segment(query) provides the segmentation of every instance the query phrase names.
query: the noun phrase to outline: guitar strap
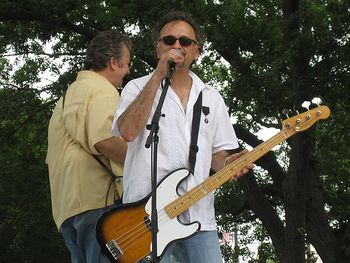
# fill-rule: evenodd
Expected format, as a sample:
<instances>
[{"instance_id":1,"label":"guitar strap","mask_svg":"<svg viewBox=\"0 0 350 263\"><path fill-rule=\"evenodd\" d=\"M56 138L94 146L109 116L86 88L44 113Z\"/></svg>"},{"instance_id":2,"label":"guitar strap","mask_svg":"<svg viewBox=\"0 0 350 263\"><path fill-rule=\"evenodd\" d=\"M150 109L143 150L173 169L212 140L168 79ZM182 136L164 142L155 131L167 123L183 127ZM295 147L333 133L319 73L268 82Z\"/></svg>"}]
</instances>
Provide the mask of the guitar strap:
<instances>
[{"instance_id":1,"label":"guitar strap","mask_svg":"<svg viewBox=\"0 0 350 263\"><path fill-rule=\"evenodd\" d=\"M194 103L193 112L192 126L191 135L191 142L189 156L189 160L190 170L193 175L194 171L196 162L196 156L199 149L197 144L198 138L199 127L201 115L202 101L202 91L201 91L195 104Z\"/></svg>"},{"instance_id":2,"label":"guitar strap","mask_svg":"<svg viewBox=\"0 0 350 263\"><path fill-rule=\"evenodd\" d=\"M116 176L110 168L106 166L104 162L102 162L102 160L96 155L91 154L97 161L106 171L111 177L114 180L118 183L120 183L122 178L122 176ZM119 192L118 195L119 197Z\"/></svg>"}]
</instances>

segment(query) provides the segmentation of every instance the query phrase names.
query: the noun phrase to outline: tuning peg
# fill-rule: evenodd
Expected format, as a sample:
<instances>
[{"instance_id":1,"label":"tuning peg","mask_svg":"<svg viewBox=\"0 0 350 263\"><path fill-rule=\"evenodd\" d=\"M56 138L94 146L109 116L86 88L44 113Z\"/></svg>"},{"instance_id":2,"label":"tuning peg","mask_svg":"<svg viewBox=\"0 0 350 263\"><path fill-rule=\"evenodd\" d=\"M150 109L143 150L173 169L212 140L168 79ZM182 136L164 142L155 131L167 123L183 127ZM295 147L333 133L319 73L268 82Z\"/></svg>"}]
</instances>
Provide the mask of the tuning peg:
<instances>
[{"instance_id":1,"label":"tuning peg","mask_svg":"<svg viewBox=\"0 0 350 263\"><path fill-rule=\"evenodd\" d=\"M283 109L282 113L288 118L289 118L289 110L287 109Z\"/></svg>"},{"instance_id":2,"label":"tuning peg","mask_svg":"<svg viewBox=\"0 0 350 263\"><path fill-rule=\"evenodd\" d=\"M300 113L299 111L301 110L301 108L294 105L293 108L293 109L297 114L301 114Z\"/></svg>"},{"instance_id":3,"label":"tuning peg","mask_svg":"<svg viewBox=\"0 0 350 263\"><path fill-rule=\"evenodd\" d=\"M312 103L318 105L316 106L320 106L322 103L322 102L321 98L317 97L316 97L312 99Z\"/></svg>"},{"instance_id":4,"label":"tuning peg","mask_svg":"<svg viewBox=\"0 0 350 263\"><path fill-rule=\"evenodd\" d=\"M310 108L311 102L309 101L305 101L300 105L308 111Z\"/></svg>"}]
</instances>

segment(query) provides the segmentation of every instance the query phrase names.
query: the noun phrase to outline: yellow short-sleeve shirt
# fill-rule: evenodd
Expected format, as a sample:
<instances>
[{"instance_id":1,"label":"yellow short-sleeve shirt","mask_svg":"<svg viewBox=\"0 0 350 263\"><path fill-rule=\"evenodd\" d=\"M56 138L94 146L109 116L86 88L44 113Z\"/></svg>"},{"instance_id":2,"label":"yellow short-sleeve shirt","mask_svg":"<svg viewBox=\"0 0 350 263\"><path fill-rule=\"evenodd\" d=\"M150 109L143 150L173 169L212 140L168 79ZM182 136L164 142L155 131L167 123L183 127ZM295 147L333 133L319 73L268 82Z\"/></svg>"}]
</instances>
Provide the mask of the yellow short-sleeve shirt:
<instances>
[{"instance_id":1,"label":"yellow short-sleeve shirt","mask_svg":"<svg viewBox=\"0 0 350 263\"><path fill-rule=\"evenodd\" d=\"M95 143L112 137L111 128L114 115L119 99L119 94L113 85L101 75L92 71L82 71L78 73L76 81L68 88L64 102L64 108L62 97L58 102L50 120L48 134L48 149L46 161L48 163L53 217L58 229L67 218L88 210L104 207L108 188L111 178L94 158L90 154L99 154L94 147ZM112 204L115 198L116 186L112 184L107 201L107 205ZM110 166L109 160L100 156L107 166Z\"/></svg>"}]
</instances>

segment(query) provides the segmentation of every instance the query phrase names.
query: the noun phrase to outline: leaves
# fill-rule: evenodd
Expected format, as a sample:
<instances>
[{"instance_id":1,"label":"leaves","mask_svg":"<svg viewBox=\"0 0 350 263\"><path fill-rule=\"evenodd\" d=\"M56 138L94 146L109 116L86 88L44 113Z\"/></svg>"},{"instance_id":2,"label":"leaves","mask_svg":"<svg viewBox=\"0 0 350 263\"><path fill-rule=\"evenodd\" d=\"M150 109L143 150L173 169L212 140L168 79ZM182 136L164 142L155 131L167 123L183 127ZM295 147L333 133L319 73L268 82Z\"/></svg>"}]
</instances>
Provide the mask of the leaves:
<instances>
[{"instance_id":1,"label":"leaves","mask_svg":"<svg viewBox=\"0 0 350 263\"><path fill-rule=\"evenodd\" d=\"M193 67L194 72L221 92L235 121L236 132L243 144L254 147L259 142L254 134L264 127L280 127L280 116L283 109L298 108L301 103L316 96L321 98L331 109L331 118L318 124L304 139L290 141L256 163L260 168L255 173L253 181L225 184L217 193L218 224L226 230L239 229L248 239L243 239L239 253L253 259L254 255L244 244L255 238L261 241L259 253L262 258L276 261L274 253L282 261L280 251L293 249L283 246L286 237L275 240L284 231L283 227L290 219L284 217L287 204L282 187L289 179L304 177L307 186L304 192L306 199L317 203L321 212L313 224L320 224L322 218L328 218L327 226L322 225L325 238L303 226L309 239L319 245L318 252L330 262L346 262L345 252L337 254L338 258L333 258L333 247L348 248L346 229L349 219L349 137L348 133L350 52L349 35L350 21L348 1L323 0L319 1L256 1L250 0L196 1L100 1L2 0L0 4L0 139L2 146L1 154L0 193L4 200L1 204L0 247L7 262L20 262L18 258L24 250L27 255L27 262L67 261L67 251L51 220L48 181L45 160L47 126L53 106L81 69L85 50L89 42L98 31L114 28L129 35L134 43L132 73L126 80L146 74L156 66L151 31L159 16L173 9L182 9L191 12L206 31L208 41L200 62ZM245 192L249 185L257 188L283 226L276 225L277 233L273 233L262 216L258 217L251 201L256 193ZM340 240L336 245L328 240L333 240L332 233ZM322 244L329 244L328 249L322 254ZM311 210L307 201L304 208L306 213ZM274 243L275 253L269 245L270 239ZM290 174L301 169L305 169L303 173ZM248 229L256 228L249 237ZM36 248L33 240L41 241ZM287 3L297 10L288 9ZM306 158L289 158L298 155Z\"/></svg>"}]
</instances>

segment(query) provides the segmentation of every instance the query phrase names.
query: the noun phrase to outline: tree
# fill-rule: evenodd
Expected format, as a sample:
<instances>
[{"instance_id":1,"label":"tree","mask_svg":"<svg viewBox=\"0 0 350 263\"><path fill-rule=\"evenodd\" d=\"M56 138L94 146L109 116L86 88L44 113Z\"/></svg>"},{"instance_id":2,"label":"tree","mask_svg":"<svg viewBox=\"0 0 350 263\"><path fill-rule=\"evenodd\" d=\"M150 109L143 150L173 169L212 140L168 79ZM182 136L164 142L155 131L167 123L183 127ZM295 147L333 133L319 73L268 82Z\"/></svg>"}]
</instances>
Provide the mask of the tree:
<instances>
[{"instance_id":1,"label":"tree","mask_svg":"<svg viewBox=\"0 0 350 263\"><path fill-rule=\"evenodd\" d=\"M2 146L0 161L0 193L1 197L0 214L0 240L1 262L47 262L48 257L51 262L67 262L68 258L63 241L59 236L58 232L50 216L51 210L49 186L46 166L44 165L47 140L45 136L47 128L47 123L50 115L48 110L33 112L33 108L47 107L36 94L28 91L15 90L7 88L1 88L0 93L1 112L0 117L1 133L0 142Z\"/></svg>"},{"instance_id":2,"label":"tree","mask_svg":"<svg viewBox=\"0 0 350 263\"><path fill-rule=\"evenodd\" d=\"M348 9L347 4L324 1L320 3L312 2L299 6L298 1L284 1L283 6L277 7L268 3L264 4L232 2L225 1L222 7L214 18L226 26L221 28L222 38L216 35L212 39L213 45L234 68L234 85L228 92L230 98L232 109L243 113L242 120L243 127L237 127L238 135L243 141L253 146L259 142L247 130L251 123L272 127L278 117L277 113L282 111L281 107L291 106L295 103L299 104L305 99L317 94L331 103L336 99L329 90L344 93L350 78L346 77L349 60L342 56L349 46L348 41L344 41L349 34L348 27L340 30L334 28L343 28L344 24L349 24L348 17L332 15L342 8ZM315 145L315 136L324 136L315 130L293 137L288 144L290 148L290 165L286 172L269 155L258 163L271 174L272 184L259 185L256 178L250 175L244 177L238 181L246 196L245 206L253 210L266 228L272 240L279 259L283 262L304 262L305 238L309 239L316 248L324 262L346 262L349 256L346 251L349 247L345 243L339 244L336 235L340 233L330 226L331 222L338 222L338 218L331 218L326 211L323 196L327 197L328 192L323 192L321 179L325 176L326 170L320 171L318 164L323 155L315 155L320 152L327 155L329 145ZM282 202L286 218L284 222L277 216L273 205L278 205ZM211 35L220 28L212 19L209 23L212 28ZM348 228L348 213L346 219L342 217L341 227ZM349 105L342 100L342 111L348 112ZM248 122L243 119L247 113L254 120ZM342 232L341 240L348 240L347 234ZM227 13L237 9L234 18ZM345 123L343 119L337 119L337 123ZM327 39L326 43L321 43L320 39ZM252 34L242 34L242 32L255 32ZM227 43L231 44L231 49L226 48ZM344 177L348 178L348 173L344 173ZM344 191L340 194L348 196ZM244 207L236 210L241 212ZM349 182L345 179L347 187Z\"/></svg>"},{"instance_id":3,"label":"tree","mask_svg":"<svg viewBox=\"0 0 350 263\"><path fill-rule=\"evenodd\" d=\"M8 203L17 208L6 216L1 216L1 241L11 248L4 253L13 261L25 245L17 243L28 238L35 224L23 224L21 218L37 218L44 229L52 234L53 240L44 245L46 254L62 253L59 257L65 258L62 241L55 232L52 222L47 222L50 215L49 190L44 161L46 145L46 128L52 107L62 93L73 80L82 63L84 51L90 39L100 30L114 28L131 36L134 44L134 54L132 78L150 71L156 65L150 35L150 29L159 16L172 9L182 9L191 12L203 26L209 37L201 63L192 69L204 79L221 89L231 114L238 119L234 126L238 137L244 145L257 146L260 142L255 133L263 127L280 128L281 111L285 108L290 109L315 96L321 97L332 110L332 118L318 124L306 132L294 136L277 151L269 153L255 164L262 168L222 187L217 193L217 207L220 224L229 227L238 223L253 222L261 226L261 241L269 237L273 244L276 255L280 262L305 262L306 242L313 245L324 262L349 262L349 233L349 136L345 129L348 120L349 104L349 5L348 1L323 0L302 2L295 0L269 1L244 1L240 0L210 1L118 1L70 1L66 0L14 1L5 0L0 2L0 53L1 129L0 136L4 151L1 157L1 192L9 201L1 205L1 211L9 211ZM16 199L7 177L12 177L11 183L28 182L23 192L23 200ZM28 262L35 261L39 254L45 254L32 248ZM33 207L24 206L26 200L35 200ZM47 240L43 234L37 236L37 240ZM9 222L16 222L16 227L10 228ZM45 207L41 214L36 207ZM9 240L18 240L13 245ZM18 232L19 238L12 238ZM45 92L45 100L40 96ZM35 191L37 198L31 196Z\"/></svg>"}]
</instances>

